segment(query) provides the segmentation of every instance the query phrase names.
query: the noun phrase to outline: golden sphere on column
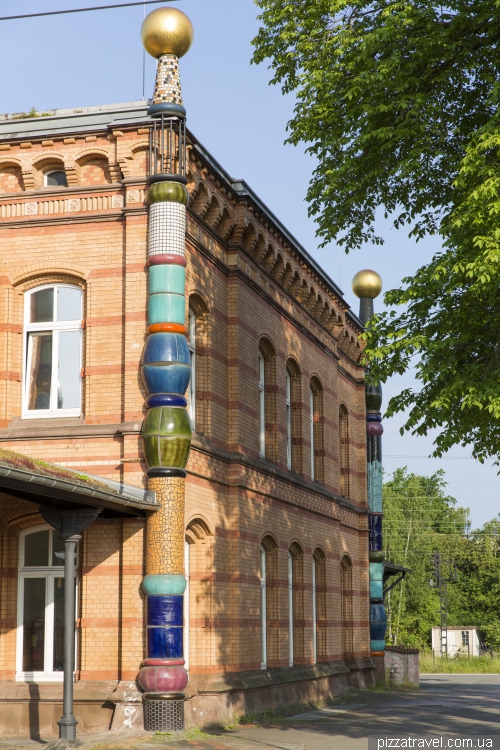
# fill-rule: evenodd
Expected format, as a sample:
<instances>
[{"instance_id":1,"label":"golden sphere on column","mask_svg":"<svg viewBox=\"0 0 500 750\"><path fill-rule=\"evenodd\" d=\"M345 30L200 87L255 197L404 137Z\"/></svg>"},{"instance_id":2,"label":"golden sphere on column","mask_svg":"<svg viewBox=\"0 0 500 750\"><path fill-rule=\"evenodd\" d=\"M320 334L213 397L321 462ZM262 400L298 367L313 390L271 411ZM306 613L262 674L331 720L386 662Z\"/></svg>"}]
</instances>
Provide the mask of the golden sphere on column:
<instances>
[{"instance_id":1,"label":"golden sphere on column","mask_svg":"<svg viewBox=\"0 0 500 750\"><path fill-rule=\"evenodd\" d=\"M161 7L148 14L144 20L141 29L141 37L143 45L150 55L157 58L165 54L172 54L180 58L188 51L193 41L194 31L191 21L182 11L171 7Z\"/></svg>"},{"instance_id":2,"label":"golden sphere on column","mask_svg":"<svg viewBox=\"0 0 500 750\"><path fill-rule=\"evenodd\" d=\"M359 298L369 298L373 299L377 297L382 290L382 280L379 274L373 270L365 269L358 272L354 277L352 283L352 289L355 295Z\"/></svg>"}]
</instances>

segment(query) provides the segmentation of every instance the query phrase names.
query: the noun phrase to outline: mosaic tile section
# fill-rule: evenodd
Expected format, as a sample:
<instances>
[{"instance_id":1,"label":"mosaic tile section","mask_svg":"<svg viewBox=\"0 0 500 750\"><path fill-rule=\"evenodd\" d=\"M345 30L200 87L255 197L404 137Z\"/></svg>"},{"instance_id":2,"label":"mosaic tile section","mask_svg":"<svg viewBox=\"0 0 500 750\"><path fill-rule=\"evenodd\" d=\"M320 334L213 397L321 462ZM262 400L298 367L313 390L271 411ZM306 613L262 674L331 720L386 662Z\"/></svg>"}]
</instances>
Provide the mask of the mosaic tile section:
<instances>
[{"instance_id":1,"label":"mosaic tile section","mask_svg":"<svg viewBox=\"0 0 500 750\"><path fill-rule=\"evenodd\" d=\"M186 214L186 209L183 204L170 202L159 202L153 204L149 210L148 251L148 256L159 254L172 254L185 256Z\"/></svg>"},{"instance_id":2,"label":"mosaic tile section","mask_svg":"<svg viewBox=\"0 0 500 750\"><path fill-rule=\"evenodd\" d=\"M156 493L157 501L161 503L161 508L148 519L146 531L146 575L167 574L184 574L184 521L185 479L180 477L155 477L148 479L148 488Z\"/></svg>"},{"instance_id":3,"label":"mosaic tile section","mask_svg":"<svg viewBox=\"0 0 500 750\"><path fill-rule=\"evenodd\" d=\"M183 106L178 59L174 54L166 54L159 57L158 61L153 101L154 104L165 103L174 103Z\"/></svg>"}]
</instances>

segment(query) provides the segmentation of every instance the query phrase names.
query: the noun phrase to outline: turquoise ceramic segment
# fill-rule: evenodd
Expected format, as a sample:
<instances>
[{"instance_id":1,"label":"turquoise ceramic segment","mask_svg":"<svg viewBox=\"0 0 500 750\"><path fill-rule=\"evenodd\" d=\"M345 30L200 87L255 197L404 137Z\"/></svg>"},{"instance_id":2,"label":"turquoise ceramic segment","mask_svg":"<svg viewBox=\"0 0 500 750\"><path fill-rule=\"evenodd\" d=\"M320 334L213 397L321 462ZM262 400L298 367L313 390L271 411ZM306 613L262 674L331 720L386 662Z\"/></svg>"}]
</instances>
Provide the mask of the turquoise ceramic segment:
<instances>
[{"instance_id":1,"label":"turquoise ceramic segment","mask_svg":"<svg viewBox=\"0 0 500 750\"><path fill-rule=\"evenodd\" d=\"M165 575L148 575L143 579L142 584L143 591L147 595L162 595L166 596L173 595L180 595L184 594L186 587L186 580L183 575L175 574Z\"/></svg>"},{"instance_id":2,"label":"turquoise ceramic segment","mask_svg":"<svg viewBox=\"0 0 500 750\"><path fill-rule=\"evenodd\" d=\"M148 313L149 325L157 323L174 323L185 324L185 299L184 294L162 293L157 294L150 294L148 298Z\"/></svg>"},{"instance_id":3,"label":"turquoise ceramic segment","mask_svg":"<svg viewBox=\"0 0 500 750\"><path fill-rule=\"evenodd\" d=\"M169 292L183 295L185 288L185 269L182 265L168 264L154 265L149 267L149 294L153 294ZM163 321L167 323L172 321Z\"/></svg>"},{"instance_id":4,"label":"turquoise ceramic segment","mask_svg":"<svg viewBox=\"0 0 500 750\"><path fill-rule=\"evenodd\" d=\"M370 511L374 513L382 513L382 464L378 461L372 461L367 464L368 478L368 503Z\"/></svg>"},{"instance_id":5,"label":"turquoise ceramic segment","mask_svg":"<svg viewBox=\"0 0 500 750\"><path fill-rule=\"evenodd\" d=\"M384 651L385 649L385 640L371 640L370 644L371 648L371 651Z\"/></svg>"},{"instance_id":6,"label":"turquoise ceramic segment","mask_svg":"<svg viewBox=\"0 0 500 750\"><path fill-rule=\"evenodd\" d=\"M369 573L370 581L375 580L383 581L383 567L382 563L369 563Z\"/></svg>"},{"instance_id":7,"label":"turquoise ceramic segment","mask_svg":"<svg viewBox=\"0 0 500 750\"><path fill-rule=\"evenodd\" d=\"M382 580L370 580L370 599L383 599L383 584Z\"/></svg>"}]
</instances>

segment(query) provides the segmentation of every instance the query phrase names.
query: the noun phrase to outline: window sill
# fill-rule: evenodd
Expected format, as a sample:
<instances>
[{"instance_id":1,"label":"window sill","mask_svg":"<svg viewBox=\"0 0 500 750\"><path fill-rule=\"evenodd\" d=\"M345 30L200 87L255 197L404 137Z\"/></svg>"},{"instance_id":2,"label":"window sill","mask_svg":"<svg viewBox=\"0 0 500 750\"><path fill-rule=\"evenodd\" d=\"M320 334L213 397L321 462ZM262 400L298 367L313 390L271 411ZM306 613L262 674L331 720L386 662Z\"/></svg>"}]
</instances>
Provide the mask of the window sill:
<instances>
[{"instance_id":1,"label":"window sill","mask_svg":"<svg viewBox=\"0 0 500 750\"><path fill-rule=\"evenodd\" d=\"M20 672L16 673L15 682L32 682L36 683L41 682L58 682L62 683L64 678L64 673L62 672L53 672L49 673L41 672ZM73 676L73 681L76 681L74 671Z\"/></svg>"},{"instance_id":2,"label":"window sill","mask_svg":"<svg viewBox=\"0 0 500 750\"><path fill-rule=\"evenodd\" d=\"M38 422L41 420L51 421L55 419L60 420L80 420L82 417L80 410L66 410L68 411L50 412L39 412L38 414L35 412L27 412L22 414L21 419L23 423L26 421Z\"/></svg>"}]
</instances>

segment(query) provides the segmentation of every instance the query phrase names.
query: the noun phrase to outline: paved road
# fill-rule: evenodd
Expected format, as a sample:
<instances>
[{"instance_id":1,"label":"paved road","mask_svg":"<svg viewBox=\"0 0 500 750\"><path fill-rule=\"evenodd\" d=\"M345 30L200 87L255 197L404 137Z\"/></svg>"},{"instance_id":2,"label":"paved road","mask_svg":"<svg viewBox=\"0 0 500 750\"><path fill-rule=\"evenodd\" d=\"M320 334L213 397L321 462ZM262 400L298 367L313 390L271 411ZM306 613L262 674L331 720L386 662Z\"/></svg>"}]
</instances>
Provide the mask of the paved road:
<instances>
[{"instance_id":1,"label":"paved road","mask_svg":"<svg viewBox=\"0 0 500 750\"><path fill-rule=\"evenodd\" d=\"M500 735L500 675L423 675L421 679L421 689L413 691L351 691L328 708L249 726L239 726L230 731L179 742L148 736L144 733L137 735L86 737L81 750L150 750L168 746L169 750L368 750L368 735L389 736L439 734L454 736L475 735L487 736ZM28 743L4 739L0 744L0 749L42 748L45 743Z\"/></svg>"},{"instance_id":2,"label":"paved road","mask_svg":"<svg viewBox=\"0 0 500 750\"><path fill-rule=\"evenodd\" d=\"M345 708L348 713L327 715L322 711L316 712L317 720L312 720L313 712L309 715L311 719L298 721L296 717L278 724L244 729L238 728L233 734L239 738L290 750L368 750L367 735L437 734L462 735L500 735L500 675L423 675L419 691L406 692L380 691L352 691L344 701L335 704L334 709Z\"/></svg>"}]
</instances>

